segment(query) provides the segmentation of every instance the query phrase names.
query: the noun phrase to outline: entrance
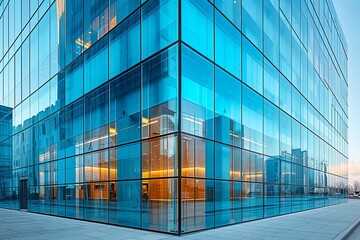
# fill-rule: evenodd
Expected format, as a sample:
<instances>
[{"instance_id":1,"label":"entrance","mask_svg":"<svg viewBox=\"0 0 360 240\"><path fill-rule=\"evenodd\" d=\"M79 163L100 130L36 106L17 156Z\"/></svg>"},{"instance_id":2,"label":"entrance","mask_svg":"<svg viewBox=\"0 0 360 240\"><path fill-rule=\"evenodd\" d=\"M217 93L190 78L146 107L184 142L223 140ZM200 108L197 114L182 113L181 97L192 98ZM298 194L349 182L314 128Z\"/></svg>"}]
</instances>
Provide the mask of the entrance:
<instances>
[{"instance_id":1,"label":"entrance","mask_svg":"<svg viewBox=\"0 0 360 240\"><path fill-rule=\"evenodd\" d=\"M24 180L20 180L19 196L20 200L20 210L27 210L27 206L28 190L28 180L26 179Z\"/></svg>"}]
</instances>

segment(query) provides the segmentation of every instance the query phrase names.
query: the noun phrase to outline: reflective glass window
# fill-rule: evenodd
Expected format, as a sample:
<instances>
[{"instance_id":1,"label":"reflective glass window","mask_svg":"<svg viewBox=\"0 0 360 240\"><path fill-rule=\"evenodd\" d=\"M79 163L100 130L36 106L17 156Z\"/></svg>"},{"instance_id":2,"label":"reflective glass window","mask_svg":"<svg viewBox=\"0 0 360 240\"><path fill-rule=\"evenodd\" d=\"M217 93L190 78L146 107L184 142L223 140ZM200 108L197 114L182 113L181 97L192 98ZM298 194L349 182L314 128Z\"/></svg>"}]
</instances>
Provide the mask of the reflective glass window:
<instances>
[{"instance_id":1,"label":"reflective glass window","mask_svg":"<svg viewBox=\"0 0 360 240\"><path fill-rule=\"evenodd\" d=\"M279 130L280 126L279 119L279 109L275 106L269 102L265 100L264 103L264 154L275 157L280 154L279 153Z\"/></svg>"},{"instance_id":2,"label":"reflective glass window","mask_svg":"<svg viewBox=\"0 0 360 240\"><path fill-rule=\"evenodd\" d=\"M110 26L110 30L118 24L132 12L140 5L140 0L134 0L130 1L126 0L110 0L110 20L109 18Z\"/></svg>"},{"instance_id":3,"label":"reflective glass window","mask_svg":"<svg viewBox=\"0 0 360 240\"><path fill-rule=\"evenodd\" d=\"M264 53L270 60L275 66L279 66L279 0L265 0L264 3Z\"/></svg>"},{"instance_id":4,"label":"reflective glass window","mask_svg":"<svg viewBox=\"0 0 360 240\"><path fill-rule=\"evenodd\" d=\"M84 77L83 66L83 57L81 56L73 61L70 65L67 66L65 76L66 76L65 85L66 89L65 94L65 103L68 104L83 95L83 87L84 83L83 81Z\"/></svg>"},{"instance_id":5,"label":"reflective glass window","mask_svg":"<svg viewBox=\"0 0 360 240\"><path fill-rule=\"evenodd\" d=\"M239 31L232 24L228 22L220 12L216 11L215 16L215 62L240 79L240 71L241 67L240 62L241 57L240 52L240 47L241 35Z\"/></svg>"},{"instance_id":6,"label":"reflective glass window","mask_svg":"<svg viewBox=\"0 0 360 240\"><path fill-rule=\"evenodd\" d=\"M181 144L182 150L182 158L181 162L182 166L182 176L189 177L210 178L214 178L214 143L209 141L187 135L183 135Z\"/></svg>"},{"instance_id":7,"label":"reflective glass window","mask_svg":"<svg viewBox=\"0 0 360 240\"><path fill-rule=\"evenodd\" d=\"M169 45L177 40L178 28L178 16L177 5L178 5L176 0L150 0L146 2L142 8L142 58L144 59L152 54Z\"/></svg>"},{"instance_id":8,"label":"reflective glass window","mask_svg":"<svg viewBox=\"0 0 360 240\"><path fill-rule=\"evenodd\" d=\"M103 38L95 44L87 51L85 52L84 57L84 63L85 61L84 70L84 93L86 93L97 87L108 80L108 35Z\"/></svg>"},{"instance_id":9,"label":"reflective glass window","mask_svg":"<svg viewBox=\"0 0 360 240\"><path fill-rule=\"evenodd\" d=\"M220 144L216 144L215 149L215 177L216 179L233 180L241 180L241 150L233 147L228 147L230 146Z\"/></svg>"},{"instance_id":10,"label":"reflective glass window","mask_svg":"<svg viewBox=\"0 0 360 240\"><path fill-rule=\"evenodd\" d=\"M237 146L241 146L241 83L236 79L230 75L218 68L216 68L215 75L215 140L225 143Z\"/></svg>"},{"instance_id":11,"label":"reflective glass window","mask_svg":"<svg viewBox=\"0 0 360 240\"><path fill-rule=\"evenodd\" d=\"M83 149L84 141L83 143L84 121L84 102L82 97L80 99L67 106L65 109L65 127L66 131L65 132L66 144L65 149L66 147L66 156L70 156L77 155L83 153Z\"/></svg>"},{"instance_id":12,"label":"reflective glass window","mask_svg":"<svg viewBox=\"0 0 360 240\"><path fill-rule=\"evenodd\" d=\"M116 182L110 182L109 187L110 200L109 203L109 223L125 226L141 228L140 218L141 220L141 214L140 210L141 202L140 198L141 196L140 190L141 188L140 181L118 181Z\"/></svg>"},{"instance_id":13,"label":"reflective glass window","mask_svg":"<svg viewBox=\"0 0 360 240\"><path fill-rule=\"evenodd\" d=\"M176 232L178 229L178 204L178 186L177 179L155 179L143 180L142 183L142 228L147 229L166 232ZM163 201L159 201L160 198Z\"/></svg>"},{"instance_id":14,"label":"reflective glass window","mask_svg":"<svg viewBox=\"0 0 360 240\"><path fill-rule=\"evenodd\" d=\"M241 189L241 182L225 181L215 181L215 226L220 226L227 225L231 223L237 223L241 221Z\"/></svg>"},{"instance_id":15,"label":"reflective glass window","mask_svg":"<svg viewBox=\"0 0 360 240\"><path fill-rule=\"evenodd\" d=\"M280 127L281 125L280 132L280 149L281 157L284 159L288 159L286 160L291 161L292 148L291 147L291 117L282 111L280 111Z\"/></svg>"},{"instance_id":16,"label":"reflective glass window","mask_svg":"<svg viewBox=\"0 0 360 240\"><path fill-rule=\"evenodd\" d=\"M212 64L189 49L183 46L182 51L182 88L182 130L185 132L196 135L209 138L213 138L214 114L214 69Z\"/></svg>"},{"instance_id":17,"label":"reflective glass window","mask_svg":"<svg viewBox=\"0 0 360 240\"><path fill-rule=\"evenodd\" d=\"M282 75L280 75L280 107L289 114L291 114L291 92L291 87L292 87L289 81Z\"/></svg>"},{"instance_id":18,"label":"reflective glass window","mask_svg":"<svg viewBox=\"0 0 360 240\"><path fill-rule=\"evenodd\" d=\"M39 27L36 27L32 32L30 35L30 92L34 92L38 87L39 67L39 39L38 37Z\"/></svg>"},{"instance_id":19,"label":"reflective glass window","mask_svg":"<svg viewBox=\"0 0 360 240\"><path fill-rule=\"evenodd\" d=\"M50 66L49 68L50 62L50 14L45 14L45 15L41 20L39 23L39 50L38 54L39 60L39 87L43 84L49 79L50 75ZM32 49L31 47L30 52ZM32 43L31 44L33 47Z\"/></svg>"},{"instance_id":20,"label":"reflective glass window","mask_svg":"<svg viewBox=\"0 0 360 240\"><path fill-rule=\"evenodd\" d=\"M85 97L84 108L85 108L84 131L84 151L86 152L102 148L108 146L108 120L109 110L108 106L109 96L108 85L104 85L104 86L92 92Z\"/></svg>"},{"instance_id":21,"label":"reflective glass window","mask_svg":"<svg viewBox=\"0 0 360 240\"><path fill-rule=\"evenodd\" d=\"M243 148L261 153L263 152L263 100L260 95L259 95L245 85L242 85L242 117L243 131L242 144Z\"/></svg>"},{"instance_id":22,"label":"reflective glass window","mask_svg":"<svg viewBox=\"0 0 360 240\"><path fill-rule=\"evenodd\" d=\"M110 78L112 78L140 61L140 10L134 13L127 18L117 26L114 30L110 32L110 44L109 55L110 66L109 70Z\"/></svg>"},{"instance_id":23,"label":"reflective glass window","mask_svg":"<svg viewBox=\"0 0 360 240\"><path fill-rule=\"evenodd\" d=\"M244 36L242 39L242 81L244 82L259 93L262 94L263 92L263 57L260 51L258 51Z\"/></svg>"},{"instance_id":24,"label":"reflective glass window","mask_svg":"<svg viewBox=\"0 0 360 240\"><path fill-rule=\"evenodd\" d=\"M219 0L215 0L215 6L239 29L241 29L241 1L235 1Z\"/></svg>"},{"instance_id":25,"label":"reflective glass window","mask_svg":"<svg viewBox=\"0 0 360 240\"><path fill-rule=\"evenodd\" d=\"M291 80L292 78L292 83L299 91L301 88L300 82L301 62L301 55L300 42L298 38L295 34L296 33L292 32L292 55L291 53L292 59L292 65L291 63L292 69L292 73Z\"/></svg>"},{"instance_id":26,"label":"reflective glass window","mask_svg":"<svg viewBox=\"0 0 360 240\"><path fill-rule=\"evenodd\" d=\"M168 177L177 176L178 174L177 170L178 166L177 153L177 136L171 135L168 136L155 138L142 142L142 178L151 178Z\"/></svg>"},{"instance_id":27,"label":"reflective glass window","mask_svg":"<svg viewBox=\"0 0 360 240\"><path fill-rule=\"evenodd\" d=\"M279 185L264 184L264 217L267 217L279 215L279 190L280 192Z\"/></svg>"},{"instance_id":28,"label":"reflective glass window","mask_svg":"<svg viewBox=\"0 0 360 240\"><path fill-rule=\"evenodd\" d=\"M277 69L266 59L264 57L264 96L274 104L279 107L279 84L280 86L279 79L279 73Z\"/></svg>"},{"instance_id":29,"label":"reflective glass window","mask_svg":"<svg viewBox=\"0 0 360 240\"><path fill-rule=\"evenodd\" d=\"M261 183L257 183L243 182L242 190L243 194L242 203L242 221L247 221L262 218L263 216L263 184Z\"/></svg>"},{"instance_id":30,"label":"reflective glass window","mask_svg":"<svg viewBox=\"0 0 360 240\"><path fill-rule=\"evenodd\" d=\"M87 4L83 4L84 10L84 45L89 47L93 44L108 32L109 26L109 10L108 1L98 0L85 0Z\"/></svg>"},{"instance_id":31,"label":"reflective glass window","mask_svg":"<svg viewBox=\"0 0 360 240\"><path fill-rule=\"evenodd\" d=\"M289 79L291 79L291 37L292 39L291 31L291 27L290 25L285 18L281 12L280 15L280 69L284 76L285 76Z\"/></svg>"},{"instance_id":32,"label":"reflective glass window","mask_svg":"<svg viewBox=\"0 0 360 240\"><path fill-rule=\"evenodd\" d=\"M214 59L214 29L213 25L214 21L214 13L213 8L208 1L184 0L182 3L182 40L210 59Z\"/></svg>"},{"instance_id":33,"label":"reflective glass window","mask_svg":"<svg viewBox=\"0 0 360 240\"><path fill-rule=\"evenodd\" d=\"M243 32L258 49L262 50L263 46L263 40L262 36L263 30L263 0L247 0L242 2L242 30Z\"/></svg>"},{"instance_id":34,"label":"reflective glass window","mask_svg":"<svg viewBox=\"0 0 360 240\"><path fill-rule=\"evenodd\" d=\"M140 67L138 67L118 77L111 82L110 83L110 145L115 145L140 139L140 126L141 122L140 103Z\"/></svg>"},{"instance_id":35,"label":"reflective glass window","mask_svg":"<svg viewBox=\"0 0 360 240\"><path fill-rule=\"evenodd\" d=\"M178 47L177 45L155 56L143 63L142 68L142 90L143 88L142 97L142 137L144 138L161 135L173 132L177 130L177 111L178 99L177 95L178 89Z\"/></svg>"},{"instance_id":36,"label":"reflective glass window","mask_svg":"<svg viewBox=\"0 0 360 240\"><path fill-rule=\"evenodd\" d=\"M69 0L65 2L66 8L65 12L66 16L66 64L68 64L85 50L90 47L89 44L84 44L84 10L83 12L84 4L84 0L79 0L73 1ZM85 0L86 4L84 5L91 4L88 0ZM99 11L99 9L95 8L90 11Z\"/></svg>"},{"instance_id":37,"label":"reflective glass window","mask_svg":"<svg viewBox=\"0 0 360 240\"><path fill-rule=\"evenodd\" d=\"M183 211L181 217L181 229L185 231L191 231L210 228L214 228L214 180L195 179L189 178L183 178L181 183L182 191L182 195L181 202Z\"/></svg>"},{"instance_id":38,"label":"reflective glass window","mask_svg":"<svg viewBox=\"0 0 360 240\"><path fill-rule=\"evenodd\" d=\"M140 143L130 144L121 146L116 148L110 148L110 180L138 179L141 177L140 172L140 163L141 159L140 148Z\"/></svg>"}]
</instances>

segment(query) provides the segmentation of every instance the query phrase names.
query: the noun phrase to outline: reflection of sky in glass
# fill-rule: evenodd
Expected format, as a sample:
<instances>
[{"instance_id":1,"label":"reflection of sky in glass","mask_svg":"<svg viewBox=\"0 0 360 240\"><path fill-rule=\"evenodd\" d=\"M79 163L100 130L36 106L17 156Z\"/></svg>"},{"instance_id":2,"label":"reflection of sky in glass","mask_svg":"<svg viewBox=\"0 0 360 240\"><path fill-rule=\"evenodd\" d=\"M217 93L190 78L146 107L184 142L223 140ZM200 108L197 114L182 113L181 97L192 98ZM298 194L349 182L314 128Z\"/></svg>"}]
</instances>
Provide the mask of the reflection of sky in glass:
<instances>
[{"instance_id":1,"label":"reflection of sky in glass","mask_svg":"<svg viewBox=\"0 0 360 240\"><path fill-rule=\"evenodd\" d=\"M357 105L360 100L360 95L356 92L360 90L360 82L358 77L360 74L359 66L360 62L359 58L360 54L360 33L358 30L358 24L360 21L360 17L359 13L360 9L360 1L356 0L333 0L338 17L347 41L348 49L348 70L349 92L348 105L349 103L349 183L351 183L355 180L360 180L360 150L357 149L360 144L360 138L357 136L360 132L360 127L358 123L360 120L360 109Z\"/></svg>"}]
</instances>

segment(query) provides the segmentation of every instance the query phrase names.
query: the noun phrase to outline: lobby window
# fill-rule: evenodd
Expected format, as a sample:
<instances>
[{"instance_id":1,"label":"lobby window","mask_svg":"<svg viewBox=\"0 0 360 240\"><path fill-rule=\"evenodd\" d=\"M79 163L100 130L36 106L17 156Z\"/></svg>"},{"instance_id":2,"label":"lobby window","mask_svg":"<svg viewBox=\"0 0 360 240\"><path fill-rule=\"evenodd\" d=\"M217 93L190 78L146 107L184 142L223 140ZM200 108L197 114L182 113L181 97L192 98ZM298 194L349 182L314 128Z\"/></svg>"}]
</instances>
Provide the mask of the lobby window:
<instances>
[{"instance_id":1,"label":"lobby window","mask_svg":"<svg viewBox=\"0 0 360 240\"><path fill-rule=\"evenodd\" d=\"M112 146L141 139L140 138L140 126L141 122L140 101L140 67L137 67L125 73L110 82L110 145Z\"/></svg>"},{"instance_id":2,"label":"lobby window","mask_svg":"<svg viewBox=\"0 0 360 240\"><path fill-rule=\"evenodd\" d=\"M182 47L182 52L182 89L182 131L199 136L213 139L214 135L213 126L214 128L214 69L212 64L186 47Z\"/></svg>"},{"instance_id":3,"label":"lobby window","mask_svg":"<svg viewBox=\"0 0 360 240\"><path fill-rule=\"evenodd\" d=\"M142 138L146 138L165 134L173 132L178 129L177 124L178 95L177 97L178 89L178 45L170 48L146 61L142 66L142 90L143 88L142 97Z\"/></svg>"},{"instance_id":4,"label":"lobby window","mask_svg":"<svg viewBox=\"0 0 360 240\"><path fill-rule=\"evenodd\" d=\"M241 146L241 85L240 81L225 72L219 68L216 68L215 73L215 136L215 140L228 144L236 146Z\"/></svg>"},{"instance_id":5,"label":"lobby window","mask_svg":"<svg viewBox=\"0 0 360 240\"><path fill-rule=\"evenodd\" d=\"M182 40L213 61L214 57L214 29L213 25L214 21L214 12L211 4L207 1L185 0L182 3L182 14L183 12L182 21Z\"/></svg>"},{"instance_id":6,"label":"lobby window","mask_svg":"<svg viewBox=\"0 0 360 240\"><path fill-rule=\"evenodd\" d=\"M112 78L140 61L140 9L131 15L118 25L114 30L110 32L110 47L109 51L110 53L109 60L110 58L109 70L110 78Z\"/></svg>"},{"instance_id":7,"label":"lobby window","mask_svg":"<svg viewBox=\"0 0 360 240\"><path fill-rule=\"evenodd\" d=\"M176 135L170 135L168 136L155 138L142 142L142 178L151 178L170 177L177 176L178 174L177 139L178 139Z\"/></svg>"},{"instance_id":8,"label":"lobby window","mask_svg":"<svg viewBox=\"0 0 360 240\"><path fill-rule=\"evenodd\" d=\"M230 147L226 145L216 143L215 148L215 177L216 179L233 180L241 180L242 171L241 166L242 161L241 158L241 150L237 148L233 147Z\"/></svg>"},{"instance_id":9,"label":"lobby window","mask_svg":"<svg viewBox=\"0 0 360 240\"><path fill-rule=\"evenodd\" d=\"M211 178L215 177L214 176L214 143L210 141L186 135L183 135L181 144L182 148L182 161L181 159L182 167L182 171L181 175L185 177Z\"/></svg>"},{"instance_id":10,"label":"lobby window","mask_svg":"<svg viewBox=\"0 0 360 240\"><path fill-rule=\"evenodd\" d=\"M149 0L143 5L142 10L142 59L146 58L152 54L158 51L176 41L178 37L178 8L176 0Z\"/></svg>"}]
</instances>

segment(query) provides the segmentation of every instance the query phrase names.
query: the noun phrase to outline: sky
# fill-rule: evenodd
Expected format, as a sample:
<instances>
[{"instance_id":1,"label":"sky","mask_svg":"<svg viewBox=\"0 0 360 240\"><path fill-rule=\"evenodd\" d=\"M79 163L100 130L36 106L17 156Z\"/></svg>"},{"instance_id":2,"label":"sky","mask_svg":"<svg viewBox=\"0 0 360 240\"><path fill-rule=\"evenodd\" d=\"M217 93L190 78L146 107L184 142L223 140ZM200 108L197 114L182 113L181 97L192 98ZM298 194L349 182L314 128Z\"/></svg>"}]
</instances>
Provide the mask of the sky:
<instances>
[{"instance_id":1,"label":"sky","mask_svg":"<svg viewBox=\"0 0 360 240\"><path fill-rule=\"evenodd\" d=\"M349 183L353 183L355 180L360 181L360 122L360 80L358 76L360 76L360 0L333 0L334 5L348 45L348 74L349 94L348 98L349 110Z\"/></svg>"}]
</instances>

